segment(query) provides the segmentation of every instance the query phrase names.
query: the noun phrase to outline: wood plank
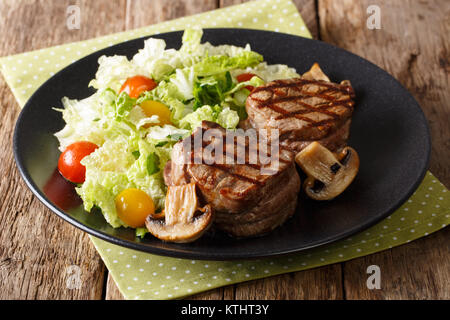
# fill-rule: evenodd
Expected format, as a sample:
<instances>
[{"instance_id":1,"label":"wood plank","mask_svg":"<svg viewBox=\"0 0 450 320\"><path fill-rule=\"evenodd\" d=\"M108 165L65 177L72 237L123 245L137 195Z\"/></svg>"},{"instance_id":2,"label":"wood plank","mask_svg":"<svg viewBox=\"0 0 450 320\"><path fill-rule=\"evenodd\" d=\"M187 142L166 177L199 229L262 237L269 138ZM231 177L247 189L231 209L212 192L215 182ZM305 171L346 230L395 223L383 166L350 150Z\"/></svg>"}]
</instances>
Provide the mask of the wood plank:
<instances>
[{"instance_id":1,"label":"wood plank","mask_svg":"<svg viewBox=\"0 0 450 320\"><path fill-rule=\"evenodd\" d=\"M107 277L107 284L105 289L106 291L105 299L108 300L124 300L124 298L114 281L110 274L108 274Z\"/></svg>"},{"instance_id":2,"label":"wood plank","mask_svg":"<svg viewBox=\"0 0 450 320\"><path fill-rule=\"evenodd\" d=\"M173 0L127 0L127 11L126 26L127 30L141 27L169 20L199 13L216 9L217 7L217 0L189 0L185 1Z\"/></svg>"},{"instance_id":3,"label":"wood plank","mask_svg":"<svg viewBox=\"0 0 450 320\"><path fill-rule=\"evenodd\" d=\"M0 81L0 105L2 117L0 128L0 195L0 223L2 227L0 238L0 299L101 299L102 295L105 267L86 234L64 222L48 210L35 198L22 181L14 163L11 144L14 125L20 109L2 77ZM80 1L81 15L81 29L69 31L66 27L66 8L74 1L59 1L50 3L45 1L25 0L21 1L0 1L0 30L2 37L0 44L0 56L7 55L83 39L122 30L124 26L125 1ZM80 282L74 281L79 273Z\"/></svg>"},{"instance_id":4,"label":"wood plank","mask_svg":"<svg viewBox=\"0 0 450 320\"><path fill-rule=\"evenodd\" d=\"M126 21L125 25L127 30L133 29L181 17L216 9L217 7L217 0L189 0L185 1L171 0L166 1L160 0L128 0L126 6ZM111 276L108 277L106 292L106 299L111 300L122 300L123 298ZM207 294L201 295L202 299L219 299L224 296L222 288L216 290L212 290Z\"/></svg>"},{"instance_id":5,"label":"wood plank","mask_svg":"<svg viewBox=\"0 0 450 320\"><path fill-rule=\"evenodd\" d=\"M314 39L319 39L319 32L317 15L316 0L293 0L293 1L300 13L307 27L312 35Z\"/></svg>"},{"instance_id":6,"label":"wood plank","mask_svg":"<svg viewBox=\"0 0 450 320\"><path fill-rule=\"evenodd\" d=\"M47 47L92 38L111 33L123 31L125 27L125 16L126 0L98 1L80 0L76 2L68 0L49 2L42 0L19 0L15 1L0 1L0 29L6 31L2 36L2 50L1 55L8 55ZM68 30L67 25L67 8L74 3L78 3L80 10L80 29Z\"/></svg>"},{"instance_id":7,"label":"wood plank","mask_svg":"<svg viewBox=\"0 0 450 320\"><path fill-rule=\"evenodd\" d=\"M424 1L352 0L345 1L319 0L320 33L323 40L353 52L373 62L388 71L402 83L419 102L430 124L432 139L431 171L446 185L450 187L450 168L448 161L450 157L449 138L450 134L449 117L450 109L448 103L450 99L449 85L450 73L450 40L448 36L450 29L448 14L450 10L450 2L443 0L431 2ZM449 271L448 228L430 237L371 256L353 260L344 265L344 278L346 297L352 299L408 299L412 298L427 299L436 298L443 299L448 298ZM367 278L365 270L369 264L379 264L382 272L382 291L368 291L363 281ZM370 30L366 28L367 10L368 5L377 5L381 10L381 30Z\"/></svg>"},{"instance_id":8,"label":"wood plank","mask_svg":"<svg viewBox=\"0 0 450 320\"><path fill-rule=\"evenodd\" d=\"M211 290L201 293L189 297L189 299L198 300L234 300L234 285L224 287L220 288Z\"/></svg>"},{"instance_id":9,"label":"wood plank","mask_svg":"<svg viewBox=\"0 0 450 320\"><path fill-rule=\"evenodd\" d=\"M343 299L341 271L340 263L304 271L290 273L249 282L236 285L235 296L235 300L251 300L258 299L265 300L269 299L284 300L322 299L324 300Z\"/></svg>"},{"instance_id":10,"label":"wood plank","mask_svg":"<svg viewBox=\"0 0 450 320\"><path fill-rule=\"evenodd\" d=\"M19 110L12 95L3 80L0 80L0 102L2 113L2 124L0 128L0 173L2 177L0 184L0 196L2 200L0 207L0 223L2 227L0 238L0 299L100 299L102 295L103 285L104 266L86 234L64 222L42 205L32 194L25 185L20 177L15 165L11 148L13 129ZM80 289L69 289L75 287L66 285L72 275L76 277L77 272L80 276Z\"/></svg>"},{"instance_id":11,"label":"wood plank","mask_svg":"<svg viewBox=\"0 0 450 320\"><path fill-rule=\"evenodd\" d=\"M448 288L450 281L450 249L449 245L450 233L450 228L446 228L427 237L419 239L406 245L350 261L344 264L344 283L346 299L412 299L416 300L427 299L441 299L446 300L450 299L450 292ZM380 289L368 290L366 283L369 276L366 271L369 265L376 265L380 267L381 281ZM436 247L441 248L436 251Z\"/></svg>"}]
</instances>

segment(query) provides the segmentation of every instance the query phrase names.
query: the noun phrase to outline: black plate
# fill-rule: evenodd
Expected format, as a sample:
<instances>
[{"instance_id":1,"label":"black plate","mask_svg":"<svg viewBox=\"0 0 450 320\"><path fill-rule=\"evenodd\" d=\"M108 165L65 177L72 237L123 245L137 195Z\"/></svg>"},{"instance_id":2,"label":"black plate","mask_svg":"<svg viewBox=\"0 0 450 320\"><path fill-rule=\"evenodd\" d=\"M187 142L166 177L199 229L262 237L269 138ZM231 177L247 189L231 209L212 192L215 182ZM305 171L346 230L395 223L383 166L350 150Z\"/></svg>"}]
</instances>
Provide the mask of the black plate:
<instances>
[{"instance_id":1,"label":"black plate","mask_svg":"<svg viewBox=\"0 0 450 320\"><path fill-rule=\"evenodd\" d=\"M228 44L243 46L247 43L251 44L252 49L262 54L268 63L280 63L295 67L300 74L306 71L317 61L326 73L334 82L349 79L353 84L357 97L349 144L359 152L361 163L360 172L351 186L338 198L329 202L315 202L301 197L297 213L281 227L262 237L240 240L232 239L222 234L208 234L194 243L186 244L165 243L149 236L142 240L135 237L133 229L114 229L107 224L100 213L89 214L83 211L73 194L73 190L61 180L55 170L59 154L57 139L52 135L65 125L60 113L53 111L51 107L60 107L62 96L79 99L92 95L93 90L88 88L88 83L95 76L98 58L102 55L125 55L131 58L143 45L144 38L128 41L96 52L72 64L55 75L38 89L23 108L16 125L14 137L14 153L19 170L30 189L51 210L68 222L95 236L118 245L155 254L186 258L218 260L259 257L291 253L336 241L365 229L386 217L402 204L412 194L424 177L429 162L430 138L426 119L417 102L393 77L373 64L351 53L322 42L285 34L262 31L239 29L205 29L203 40L215 45ZM154 36L166 40L168 48L180 48L182 32L172 32Z\"/></svg>"}]
</instances>

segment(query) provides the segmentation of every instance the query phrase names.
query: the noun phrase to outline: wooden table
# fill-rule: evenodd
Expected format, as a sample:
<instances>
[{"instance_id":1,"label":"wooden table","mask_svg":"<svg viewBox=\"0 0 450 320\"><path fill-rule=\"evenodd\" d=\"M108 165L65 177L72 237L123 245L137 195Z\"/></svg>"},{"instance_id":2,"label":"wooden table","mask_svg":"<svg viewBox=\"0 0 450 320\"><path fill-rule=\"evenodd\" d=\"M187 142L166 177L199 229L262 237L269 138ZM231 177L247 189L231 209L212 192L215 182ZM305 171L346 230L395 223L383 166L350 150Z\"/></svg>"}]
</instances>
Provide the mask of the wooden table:
<instances>
[{"instance_id":1,"label":"wooden table","mask_svg":"<svg viewBox=\"0 0 450 320\"><path fill-rule=\"evenodd\" d=\"M399 1L377 0L294 0L314 37L361 55L391 73L414 95L421 105L429 121L433 143L430 169L446 186L450 187L450 36L450 2L446 0L419 0ZM123 299L86 234L61 220L42 205L25 186L14 163L12 149L12 135L19 108L5 82L0 79L1 124L0 130L0 299ZM192 297L198 299L450 299L450 260L449 249L450 229L447 228L429 236L399 247L368 256L311 270L286 274L212 290ZM81 0L77 1L3 0L0 4L0 57L131 29L242 2L238 0ZM66 29L66 9L71 3L81 6L81 30ZM382 274L381 290L368 290L366 268L372 264L380 266ZM381 29L370 30L366 26L368 5L377 4L381 10ZM80 289L68 289L66 283L70 265L80 266L82 285Z\"/></svg>"}]
</instances>

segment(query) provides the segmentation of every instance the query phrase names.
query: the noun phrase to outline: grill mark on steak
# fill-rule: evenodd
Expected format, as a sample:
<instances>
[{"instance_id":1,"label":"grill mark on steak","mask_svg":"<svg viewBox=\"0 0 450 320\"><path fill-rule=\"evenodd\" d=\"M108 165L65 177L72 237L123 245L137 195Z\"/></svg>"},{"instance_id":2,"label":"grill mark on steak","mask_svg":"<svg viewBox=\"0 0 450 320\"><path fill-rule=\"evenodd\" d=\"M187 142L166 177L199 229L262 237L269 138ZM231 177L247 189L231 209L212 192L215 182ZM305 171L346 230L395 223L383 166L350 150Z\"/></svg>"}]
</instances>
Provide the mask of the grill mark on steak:
<instances>
[{"instance_id":1,"label":"grill mark on steak","mask_svg":"<svg viewBox=\"0 0 450 320\"><path fill-rule=\"evenodd\" d=\"M234 145L232 151L228 152L228 148L223 148L224 151L223 156L233 156L233 160L237 160L237 155L235 151L236 150L240 150L236 147L244 148L245 152L245 165L258 169L261 169L261 165L257 164L253 164L249 163L248 156L250 149L249 143L247 143L247 136L245 136L245 145L238 144L238 136L235 136L233 140ZM291 161L290 159L286 159L279 157L278 156L278 160L285 163L290 163ZM267 158L272 158L272 153L268 150L267 149L266 154ZM226 146L226 138L227 137L223 136L222 146ZM253 151L259 154L259 145L257 142L256 146L257 146L255 150ZM271 145L272 144L268 143L268 149L271 149ZM208 146L205 144L203 144L203 148L204 147ZM281 146L278 147L281 149Z\"/></svg>"},{"instance_id":2,"label":"grill mark on steak","mask_svg":"<svg viewBox=\"0 0 450 320\"><path fill-rule=\"evenodd\" d=\"M255 88L246 100L246 110L249 116L246 124L256 128L278 129L280 133L280 144L286 149L296 153L300 151L312 141L322 142L333 151L342 147L348 138L351 119L355 105L354 100L355 94L350 82L346 80L336 83L331 82L316 63L312 68L302 76L298 78L276 80Z\"/></svg>"},{"instance_id":3,"label":"grill mark on steak","mask_svg":"<svg viewBox=\"0 0 450 320\"><path fill-rule=\"evenodd\" d=\"M236 178L237 179L251 183L256 185L260 185L260 186L264 185L264 182L259 181L246 176L235 173L230 171L232 168L222 164L213 163L213 164L209 165L224 172Z\"/></svg>"},{"instance_id":4,"label":"grill mark on steak","mask_svg":"<svg viewBox=\"0 0 450 320\"><path fill-rule=\"evenodd\" d=\"M235 136L233 140L233 148L228 148L229 144L227 144L226 136L222 134L223 157L233 158L233 164L236 163L238 156L236 150L240 150L244 149L245 155L244 163L237 165L245 165L255 169L260 170L263 165L256 163L249 163L249 159L250 147L247 141L248 136L245 136L245 144L243 145L238 143L238 136ZM191 139L190 144L191 157L191 161L194 162L195 158L195 152L194 139ZM202 139L202 150L210 145L214 141L206 141ZM284 163L289 163L293 160L289 159L285 159L282 157L278 156L277 160ZM266 157L272 158L272 155L270 151L271 145L269 142L268 148L269 150L266 150ZM257 143L256 148L252 151L259 155L259 143ZM280 151L283 149L289 150L286 147L279 146ZM211 166L217 166L222 165L215 162ZM202 156L202 160L201 164L206 164ZM215 155L215 149L211 152ZM225 165L221 168L224 169Z\"/></svg>"},{"instance_id":5,"label":"grill mark on steak","mask_svg":"<svg viewBox=\"0 0 450 320\"><path fill-rule=\"evenodd\" d=\"M236 151L239 147L245 149L245 159L243 164L226 164L217 163L216 161L210 164L205 163L203 156L201 158L201 163L215 168L239 180L247 182L256 186L263 186L265 183L256 179L230 171L235 166L247 166L257 170L261 170L262 164L258 163L255 164L249 163L249 158L250 146L246 137L244 145L238 143L237 135L233 140L233 149L229 150L231 145L227 143L224 128L219 128L222 135L223 156L231 158L236 161L238 156ZM195 157L195 139L190 140L191 161L194 163ZM209 145L214 141L207 141L202 138L202 150ZM290 159L285 159L279 156L278 155L277 160L284 163L289 163L293 161ZM266 155L269 159L273 156L267 149ZM259 153L259 146L257 143L254 152ZM212 149L212 155L214 156L215 149ZM278 146L281 150L282 146ZM213 127L213 129L218 127ZM268 149L270 149L269 145Z\"/></svg>"},{"instance_id":6,"label":"grill mark on steak","mask_svg":"<svg viewBox=\"0 0 450 320\"><path fill-rule=\"evenodd\" d=\"M311 80L299 78L295 78L296 82L290 83L286 83L282 81L275 80L273 84L266 86L257 87L253 89L252 93L263 91L270 88L272 93L274 93L273 89L288 88L286 87L299 91L298 86L299 84L303 85L308 84L313 84L322 86L331 89L338 89L341 93L350 95L353 99L355 97L354 90L350 85L342 84L338 86L335 84L319 80Z\"/></svg>"},{"instance_id":7,"label":"grill mark on steak","mask_svg":"<svg viewBox=\"0 0 450 320\"><path fill-rule=\"evenodd\" d=\"M202 126L193 133L190 140L183 140L174 145L172 152L172 160L167 163L164 172L164 178L167 184L176 185L193 182L197 184L201 200L210 204L216 214L215 226L235 237L254 236L269 231L283 223L290 216L294 213L297 200L297 195L300 188L300 180L293 159L294 153L280 147L280 153L276 155L273 149L269 146L264 154L271 153L272 162L267 163L261 158L251 158L252 153L239 155L238 159L247 162L242 164L229 164L221 159L214 158L214 150L219 157L225 151L232 156L240 151L256 152L265 151L266 147L253 141L253 135L244 135L240 132L235 132L235 138L226 140L224 136L228 131L219 127L214 123L203 121ZM195 158L200 163L184 163L176 160L185 158L185 152L189 152L189 148L197 154ZM220 130L208 136L204 136L205 130L216 128ZM273 170L270 174L262 173L261 168ZM258 141L267 135L255 133ZM271 135L269 130L268 142L273 144L275 140L270 140ZM279 159L278 166L272 166L275 159ZM222 142L224 149L220 149ZM225 160L232 160L228 156Z\"/></svg>"},{"instance_id":8,"label":"grill mark on steak","mask_svg":"<svg viewBox=\"0 0 450 320\"><path fill-rule=\"evenodd\" d=\"M260 102L256 107L260 109L267 107L279 114L275 119L277 120L290 118L294 117L309 123L307 127L315 127L325 125L338 119L339 115L329 110L329 108L337 107L341 106L348 109L352 108L354 104L352 98L354 94L352 87L347 85L338 85L329 84L323 81L300 79L293 83L279 83L275 82L270 85L254 89L252 93L263 91L270 92L271 95L269 99L259 99L254 96L253 100ZM296 102L307 109L288 112L275 104L282 102L291 102ZM316 121L302 115L312 112L321 113L331 117L331 119ZM314 97L320 98L329 102L317 107L307 103L301 100ZM318 85L320 93L303 91L304 84ZM301 95L295 96L285 96L284 91L280 92L279 88L287 88L301 93ZM338 100L341 97L330 96L339 92L350 96L350 98ZM327 89L321 91L323 86ZM274 95L279 95L275 99Z\"/></svg>"},{"instance_id":9,"label":"grill mark on steak","mask_svg":"<svg viewBox=\"0 0 450 320\"><path fill-rule=\"evenodd\" d=\"M237 162L238 156L235 151L244 149L245 153L245 161L240 165L246 165L255 169L261 169L261 165L248 163L249 161L248 157L249 151L248 144L242 145L238 144L237 139L233 139L233 149L230 151L226 142L226 137L222 135L223 157L232 159L233 164ZM202 150L210 145L213 141L208 141L202 140ZM193 150L194 147L191 139L191 160L193 161L195 157ZM206 164L202 156L202 160L201 164ZM212 165L214 166L219 165L215 161ZM215 157L215 148L212 152ZM259 152L257 148L255 152ZM238 150L237 147L241 147ZM267 155L270 157L270 154Z\"/></svg>"},{"instance_id":10,"label":"grill mark on steak","mask_svg":"<svg viewBox=\"0 0 450 320\"><path fill-rule=\"evenodd\" d=\"M209 164L205 163L203 158L202 156L201 163L198 164L201 164L208 165L228 174L229 175L234 177L239 180L244 181L251 183L255 185L259 185L263 184L261 182L251 178L235 173L230 171L231 168L226 166L225 164L219 164L215 162L211 164ZM195 156L194 152L191 152L191 160L194 164ZM244 164L246 165L256 169L260 169L260 166L256 165L256 167L250 164ZM209 145L204 140L202 146L203 147L205 147ZM224 151L224 156L226 156L226 151ZM193 147L192 143L191 142L191 147ZM191 151L193 150L192 148Z\"/></svg>"}]
</instances>

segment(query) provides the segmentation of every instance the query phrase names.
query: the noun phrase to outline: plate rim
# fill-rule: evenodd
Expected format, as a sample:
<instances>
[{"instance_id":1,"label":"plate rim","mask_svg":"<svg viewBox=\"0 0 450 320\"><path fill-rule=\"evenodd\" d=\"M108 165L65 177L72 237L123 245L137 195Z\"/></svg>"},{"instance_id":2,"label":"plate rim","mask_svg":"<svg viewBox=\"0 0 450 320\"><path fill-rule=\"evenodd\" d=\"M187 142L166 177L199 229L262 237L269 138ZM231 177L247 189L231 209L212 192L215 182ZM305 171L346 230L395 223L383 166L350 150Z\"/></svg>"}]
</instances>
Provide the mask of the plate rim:
<instances>
[{"instance_id":1,"label":"plate rim","mask_svg":"<svg viewBox=\"0 0 450 320\"><path fill-rule=\"evenodd\" d=\"M178 258L217 261L222 261L244 259L253 259L286 255L300 252L335 242L360 232L376 224L391 214L407 201L422 182L428 170L431 156L431 137L429 123L420 105L413 95L393 76L382 68L362 57L349 51L323 41L299 36L291 34L264 30L243 28L203 28L204 31L214 31L218 32L225 30L247 31L267 34L272 36L281 35L318 43L330 47L368 63L388 74L415 102L415 107L421 116L426 129L426 145L424 165L415 182L409 188L403 197L394 205L383 213L351 230L321 240L309 245L297 248L290 248L262 253L251 253L240 254L236 252L224 255L213 252L198 253L186 252L177 248L168 249L156 247L125 239L119 238L88 226L77 220L63 210L54 205L39 189L26 169L18 147L19 126L27 110L31 107L30 103L43 87L54 78L63 73L74 64L86 59L91 59L91 56L98 54L104 50L109 49L132 42L142 41L151 37L159 38L171 34L182 34L183 30L173 31L140 37L117 43L112 46L106 47L91 53L71 63L56 73L39 86L26 102L21 110L14 126L13 141L13 149L14 159L22 179L35 196L48 208L60 218L81 230L95 237L110 243L138 251L162 256Z\"/></svg>"}]
</instances>

